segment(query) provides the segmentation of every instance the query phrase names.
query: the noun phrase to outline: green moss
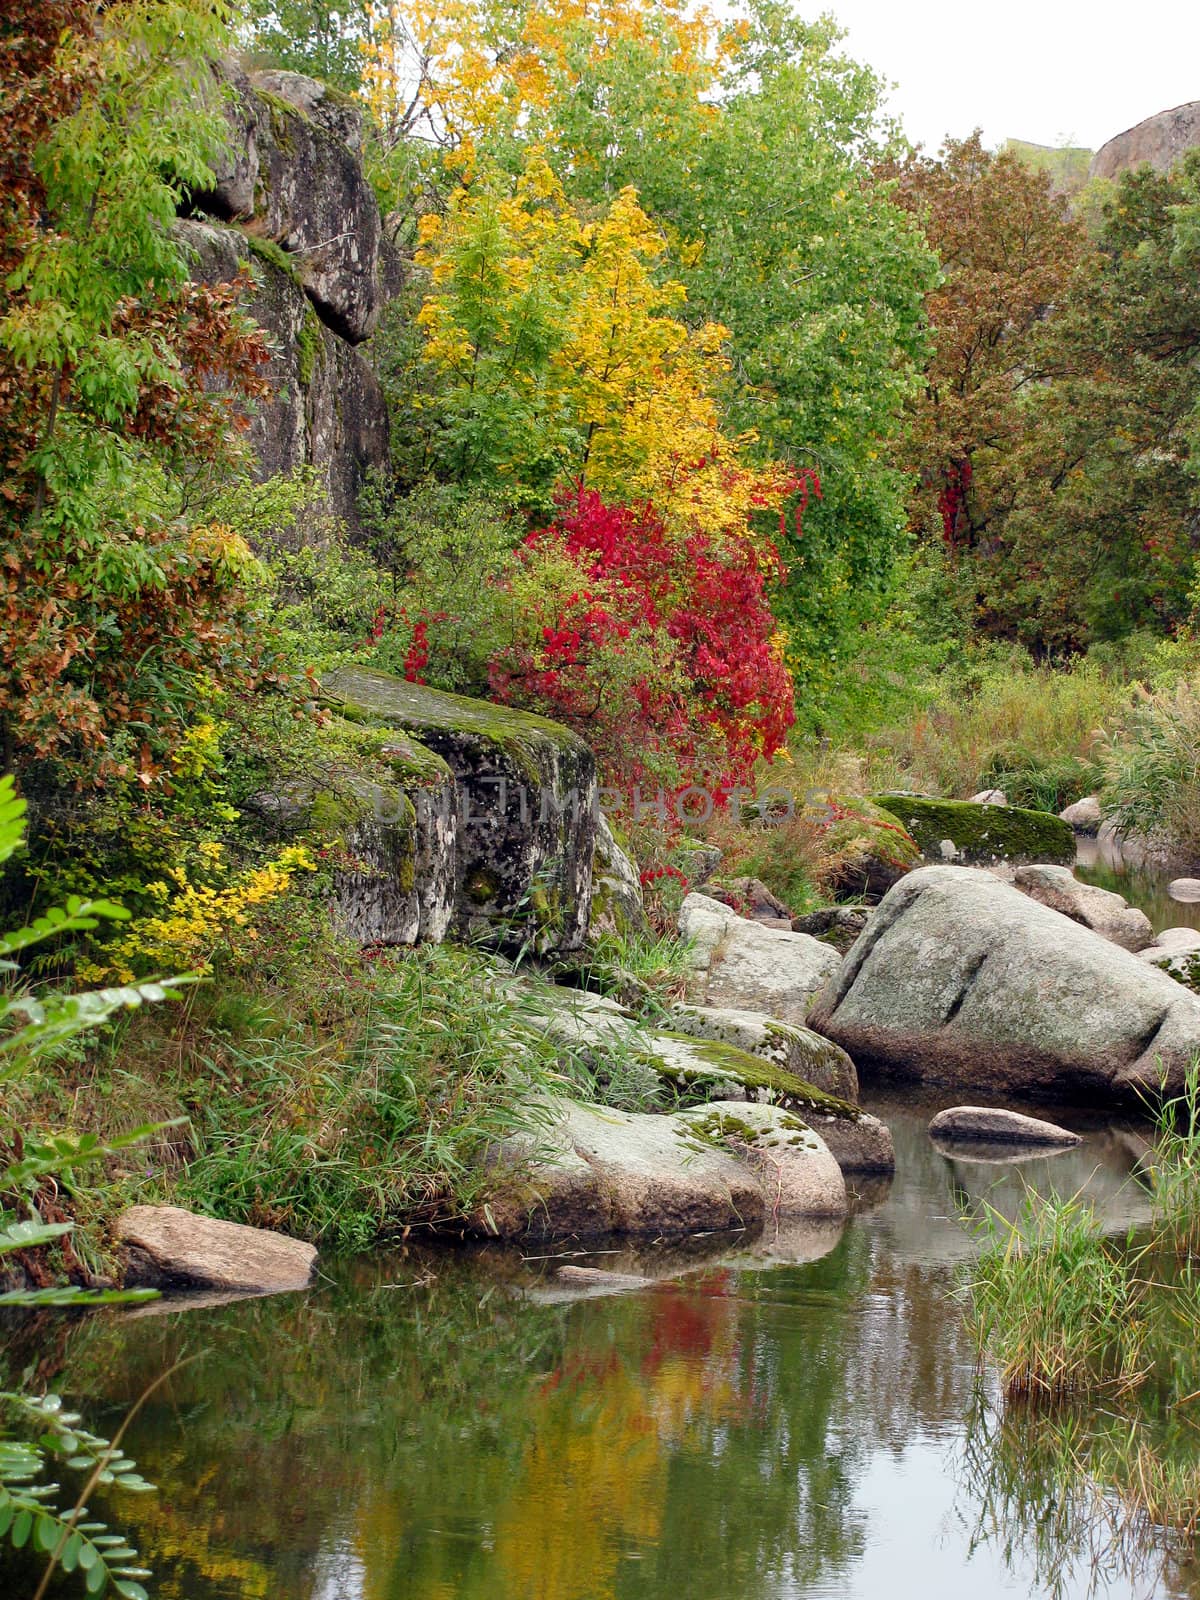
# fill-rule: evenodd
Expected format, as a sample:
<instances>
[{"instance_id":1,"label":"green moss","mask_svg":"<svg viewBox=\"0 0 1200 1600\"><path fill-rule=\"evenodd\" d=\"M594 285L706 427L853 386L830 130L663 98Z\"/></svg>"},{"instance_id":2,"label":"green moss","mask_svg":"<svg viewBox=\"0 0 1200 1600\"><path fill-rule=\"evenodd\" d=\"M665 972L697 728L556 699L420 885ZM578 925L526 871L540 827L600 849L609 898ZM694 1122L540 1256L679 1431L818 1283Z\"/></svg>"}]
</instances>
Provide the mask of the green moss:
<instances>
[{"instance_id":1,"label":"green moss","mask_svg":"<svg viewBox=\"0 0 1200 1600\"><path fill-rule=\"evenodd\" d=\"M762 1058L720 1041L699 1039L680 1033L665 1031L663 1036L684 1044L709 1069L715 1079L732 1079L748 1091L765 1090L773 1103L790 1108L800 1108L815 1114L856 1122L861 1114L858 1108ZM706 1080L704 1072L692 1073L649 1054L644 1058L660 1075L680 1088L700 1088Z\"/></svg>"},{"instance_id":2,"label":"green moss","mask_svg":"<svg viewBox=\"0 0 1200 1600\"><path fill-rule=\"evenodd\" d=\"M390 724L416 733L434 748L464 736L501 748L516 770L534 787L543 787L558 755L590 767L591 757L586 745L570 730L544 717L412 683L390 673L368 667L344 666L325 676L322 685L323 697L348 717Z\"/></svg>"},{"instance_id":3,"label":"green moss","mask_svg":"<svg viewBox=\"0 0 1200 1600\"><path fill-rule=\"evenodd\" d=\"M999 860L1023 863L1071 864L1076 858L1075 836L1070 826L1053 814L1008 807L894 794L877 797L879 802L890 808L912 835L926 860L943 861L942 841L951 839L958 852L957 859L970 863L984 863Z\"/></svg>"},{"instance_id":4,"label":"green moss","mask_svg":"<svg viewBox=\"0 0 1200 1600\"><path fill-rule=\"evenodd\" d=\"M763 1128L724 1108L714 1109L702 1117L689 1119L686 1126L677 1131L681 1139L723 1149L731 1141L762 1148L772 1148L784 1144L800 1148L808 1143L811 1131L806 1123L794 1116L781 1116L774 1128Z\"/></svg>"},{"instance_id":5,"label":"green moss","mask_svg":"<svg viewBox=\"0 0 1200 1600\"><path fill-rule=\"evenodd\" d=\"M296 263L292 255L274 240L251 232L246 232L242 235L251 253L270 266L286 275L291 282L299 287L299 277Z\"/></svg>"},{"instance_id":6,"label":"green moss","mask_svg":"<svg viewBox=\"0 0 1200 1600\"><path fill-rule=\"evenodd\" d=\"M288 154L295 154L295 123L307 120L298 108L272 91L257 88L253 91L256 97L267 109L272 136L279 148Z\"/></svg>"},{"instance_id":7,"label":"green moss","mask_svg":"<svg viewBox=\"0 0 1200 1600\"><path fill-rule=\"evenodd\" d=\"M310 386L318 367L324 364L324 348L319 320L311 305L306 305L304 317L296 338L299 381L306 390Z\"/></svg>"}]
</instances>

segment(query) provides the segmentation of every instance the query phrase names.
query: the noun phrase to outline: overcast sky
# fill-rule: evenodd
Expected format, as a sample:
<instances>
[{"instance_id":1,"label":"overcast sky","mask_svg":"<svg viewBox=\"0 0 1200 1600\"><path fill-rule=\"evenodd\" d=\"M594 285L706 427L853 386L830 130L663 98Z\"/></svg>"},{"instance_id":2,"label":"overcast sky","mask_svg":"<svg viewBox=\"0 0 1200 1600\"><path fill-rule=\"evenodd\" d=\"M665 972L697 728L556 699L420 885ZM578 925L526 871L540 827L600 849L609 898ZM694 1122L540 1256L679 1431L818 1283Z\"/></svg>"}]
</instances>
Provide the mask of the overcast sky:
<instances>
[{"instance_id":1,"label":"overcast sky","mask_svg":"<svg viewBox=\"0 0 1200 1600\"><path fill-rule=\"evenodd\" d=\"M994 147L1010 136L1053 145L1069 142L1092 148L1157 111L1200 98L1200 0L1126 0L1118 7L1109 0L990 0L817 0L811 11L830 10L848 32L846 51L896 84L890 104L911 139L935 149L947 132L960 137L981 125L987 145Z\"/></svg>"}]
</instances>

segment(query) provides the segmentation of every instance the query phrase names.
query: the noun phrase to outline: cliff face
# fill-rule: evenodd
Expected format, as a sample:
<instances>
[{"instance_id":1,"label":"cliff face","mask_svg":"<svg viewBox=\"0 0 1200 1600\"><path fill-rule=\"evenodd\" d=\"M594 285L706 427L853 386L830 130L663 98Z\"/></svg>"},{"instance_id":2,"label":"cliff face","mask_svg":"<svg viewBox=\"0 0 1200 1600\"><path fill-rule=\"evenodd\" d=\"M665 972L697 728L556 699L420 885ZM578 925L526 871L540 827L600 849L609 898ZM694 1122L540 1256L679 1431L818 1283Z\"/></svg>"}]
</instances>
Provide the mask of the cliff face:
<instances>
[{"instance_id":1,"label":"cliff face","mask_svg":"<svg viewBox=\"0 0 1200 1600\"><path fill-rule=\"evenodd\" d=\"M289 72L246 73L226 66L228 149L210 193L193 196L190 216L178 222L197 282L224 282L249 263L258 285L247 308L269 335L275 352L268 372L275 394L252 418L251 435L263 477L308 465L316 467L325 486L326 508L353 527L357 522L356 498L367 469L388 462L388 423L384 398L373 370L357 349L375 328L390 283L395 283L401 267L384 240L378 206L362 169L362 118L353 101L308 78Z\"/></svg>"},{"instance_id":2,"label":"cliff face","mask_svg":"<svg viewBox=\"0 0 1200 1600\"><path fill-rule=\"evenodd\" d=\"M1200 100L1158 113L1108 141L1093 157L1088 176L1114 179L1125 171L1147 164L1159 172L1167 172L1191 148L1200 146Z\"/></svg>"}]
</instances>

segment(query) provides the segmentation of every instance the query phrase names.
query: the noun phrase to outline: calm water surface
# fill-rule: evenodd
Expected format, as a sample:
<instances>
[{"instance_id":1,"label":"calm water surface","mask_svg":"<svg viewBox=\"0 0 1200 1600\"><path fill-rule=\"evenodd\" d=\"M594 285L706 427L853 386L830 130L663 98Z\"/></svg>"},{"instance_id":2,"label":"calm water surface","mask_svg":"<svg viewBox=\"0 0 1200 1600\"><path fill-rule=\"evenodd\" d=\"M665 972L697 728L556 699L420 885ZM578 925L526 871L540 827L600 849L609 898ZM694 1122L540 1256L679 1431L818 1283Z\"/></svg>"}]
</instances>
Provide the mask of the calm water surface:
<instances>
[{"instance_id":1,"label":"calm water surface","mask_svg":"<svg viewBox=\"0 0 1200 1600\"><path fill-rule=\"evenodd\" d=\"M111 1314L78 1326L55 1352L67 1388L103 1397L88 1414L110 1429L146 1384L185 1354L208 1352L147 1404L126 1443L161 1491L111 1508L135 1534L163 1598L226 1600L813 1600L817 1597L942 1600L1049 1594L1048 1559L1068 1562L1059 1595L1200 1595L1190 1574L1092 1573L1085 1554L1037 1551L1037 1516L999 1517L984 1425L967 1432L979 1385L954 1298L955 1273L972 1248L956 1218L956 1202L986 1196L1012 1212L1025 1182L1088 1187L1114 1230L1144 1219L1141 1191L1129 1174L1146 1144L1136 1130L1095 1129L1069 1154L1006 1166L946 1158L928 1142L923 1115L882 1107L896 1134L900 1168L894 1185L844 1228L815 1228L704 1260L720 1241L590 1259L661 1277L637 1293L574 1298L552 1279L553 1263L510 1255L402 1254L326 1269L312 1293L191 1310Z\"/></svg>"}]
</instances>

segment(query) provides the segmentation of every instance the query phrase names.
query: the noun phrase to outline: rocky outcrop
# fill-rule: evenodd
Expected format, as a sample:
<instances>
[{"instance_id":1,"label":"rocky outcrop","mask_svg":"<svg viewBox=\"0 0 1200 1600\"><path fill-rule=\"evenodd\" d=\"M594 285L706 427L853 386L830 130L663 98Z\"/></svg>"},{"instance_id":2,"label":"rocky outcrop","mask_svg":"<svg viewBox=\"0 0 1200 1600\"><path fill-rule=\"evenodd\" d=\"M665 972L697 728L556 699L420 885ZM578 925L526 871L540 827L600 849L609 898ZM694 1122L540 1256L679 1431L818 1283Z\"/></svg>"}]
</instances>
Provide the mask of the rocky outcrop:
<instances>
[{"instance_id":1,"label":"rocky outcrop","mask_svg":"<svg viewBox=\"0 0 1200 1600\"><path fill-rule=\"evenodd\" d=\"M964 1141L978 1141L991 1144L1010 1144L1068 1148L1079 1144L1081 1140L1078 1134L1047 1121L1005 1109L968 1106L956 1106L938 1113L929 1123L929 1134L941 1142Z\"/></svg>"},{"instance_id":2,"label":"rocky outcrop","mask_svg":"<svg viewBox=\"0 0 1200 1600\"><path fill-rule=\"evenodd\" d=\"M138 1205L120 1214L113 1230L125 1253L124 1281L127 1286L172 1289L210 1289L256 1293L286 1292L306 1288L311 1280L318 1256L314 1246L273 1232L205 1217L176 1207Z\"/></svg>"},{"instance_id":3,"label":"rocky outcrop","mask_svg":"<svg viewBox=\"0 0 1200 1600\"><path fill-rule=\"evenodd\" d=\"M731 1102L769 1105L799 1115L820 1134L843 1171L881 1173L894 1169L894 1149L888 1127L853 1104L858 1088L853 1064L842 1050L808 1030L752 1013L679 1006L671 1014L672 1030L645 1027L611 999L581 991L525 984L521 988L525 1016L540 1015L543 1034L559 1048L564 1070L584 1066L602 1099L618 1080L625 1095L635 1083L644 1100L666 1088L673 1104L688 1105ZM845 1094L829 1089L836 1082Z\"/></svg>"},{"instance_id":4,"label":"rocky outcrop","mask_svg":"<svg viewBox=\"0 0 1200 1600\"><path fill-rule=\"evenodd\" d=\"M864 930L869 919L870 910L866 907L836 905L820 908L792 919L792 931L808 934L829 945L843 955Z\"/></svg>"},{"instance_id":5,"label":"rocky outcrop","mask_svg":"<svg viewBox=\"0 0 1200 1600\"><path fill-rule=\"evenodd\" d=\"M680 935L691 942L697 1000L702 1003L758 1011L784 1021L803 1025L810 1001L841 963L836 951L810 936L763 925L738 916L734 911L708 896L693 893L685 896L679 918Z\"/></svg>"},{"instance_id":6,"label":"rocky outcrop","mask_svg":"<svg viewBox=\"0 0 1200 1600\"><path fill-rule=\"evenodd\" d=\"M1020 1088L1071 1094L1126 1096L1181 1088L1190 1057L1200 1046L1200 999L1146 962L980 870L931 866L909 876L890 892L811 1011L809 1024L850 1051L859 1068L996 1092Z\"/></svg>"},{"instance_id":7,"label":"rocky outcrop","mask_svg":"<svg viewBox=\"0 0 1200 1600\"><path fill-rule=\"evenodd\" d=\"M511 1237L682 1234L711 1229L756 1227L769 1219L842 1216L847 1208L846 1187L835 1159L803 1118L767 1105L705 1106L668 1115L628 1113L592 1105L558 1101L538 1131L509 1139L491 1153L492 1196L473 1226L478 1233Z\"/></svg>"},{"instance_id":8,"label":"rocky outcrop","mask_svg":"<svg viewBox=\"0 0 1200 1600\"><path fill-rule=\"evenodd\" d=\"M292 270L289 256L264 253L238 228L184 219L175 225L189 258L192 279L207 284L231 281L242 267L252 271L256 286L245 308L269 336L271 359L264 372L273 392L250 416L249 437L262 479L308 466L317 470L324 509L355 527L358 519L357 498L368 470L388 464L389 430L386 403L378 380L368 363L319 319Z\"/></svg>"},{"instance_id":9,"label":"rocky outcrop","mask_svg":"<svg viewBox=\"0 0 1200 1600\"><path fill-rule=\"evenodd\" d=\"M382 671L349 665L326 675L321 685L326 700L352 719L399 730L440 759L453 775L456 821L447 868L453 887L453 927L463 937L483 937L506 946L530 943L540 951L577 949L587 934L593 887L592 875L598 813L595 762L590 750L575 734L548 719L416 685Z\"/></svg>"},{"instance_id":10,"label":"rocky outcrop","mask_svg":"<svg viewBox=\"0 0 1200 1600\"><path fill-rule=\"evenodd\" d=\"M1035 864L1019 868L1013 878L1014 885L1029 897L1092 930L1110 941L1132 952L1139 951L1154 943L1154 929L1146 915L1126 902L1119 894L1078 881L1068 867Z\"/></svg>"},{"instance_id":11,"label":"rocky outcrop","mask_svg":"<svg viewBox=\"0 0 1200 1600\"><path fill-rule=\"evenodd\" d=\"M370 366L354 352L375 326L396 266L383 239L379 209L362 167L362 115L352 100L313 80L288 72L245 73L229 63L220 69L221 107L230 131L224 158L217 161L213 189L189 196L189 219L178 224L196 282L225 282L249 266L257 283L245 309L266 330L274 353L266 374L274 393L251 417L250 436L263 478L308 466L318 469L323 491L321 509L357 526L357 498L365 473L388 462L388 417L382 390Z\"/></svg>"},{"instance_id":12,"label":"rocky outcrop","mask_svg":"<svg viewBox=\"0 0 1200 1600\"><path fill-rule=\"evenodd\" d=\"M947 800L904 794L890 794L877 797L880 804L888 808L912 835L925 861L983 865L997 862L1069 864L1075 860L1075 839L1071 827L1054 815L1016 807Z\"/></svg>"},{"instance_id":13,"label":"rocky outcrop","mask_svg":"<svg viewBox=\"0 0 1200 1600\"><path fill-rule=\"evenodd\" d=\"M1183 104L1151 116L1105 143L1093 157L1089 171L1089 178L1116 179L1123 173L1147 164L1157 172L1166 173L1179 162L1188 150L1200 146L1200 101Z\"/></svg>"},{"instance_id":14,"label":"rocky outcrop","mask_svg":"<svg viewBox=\"0 0 1200 1600\"><path fill-rule=\"evenodd\" d=\"M250 235L267 240L292 259L294 275L323 322L346 341L359 344L372 332L381 304L380 271L381 217L362 165L362 115L352 99L316 81L291 72L259 72L248 76L229 63L221 68L223 88L222 110L230 130L225 156L217 162L212 191L192 195L193 208L210 217L236 223Z\"/></svg>"}]
</instances>

